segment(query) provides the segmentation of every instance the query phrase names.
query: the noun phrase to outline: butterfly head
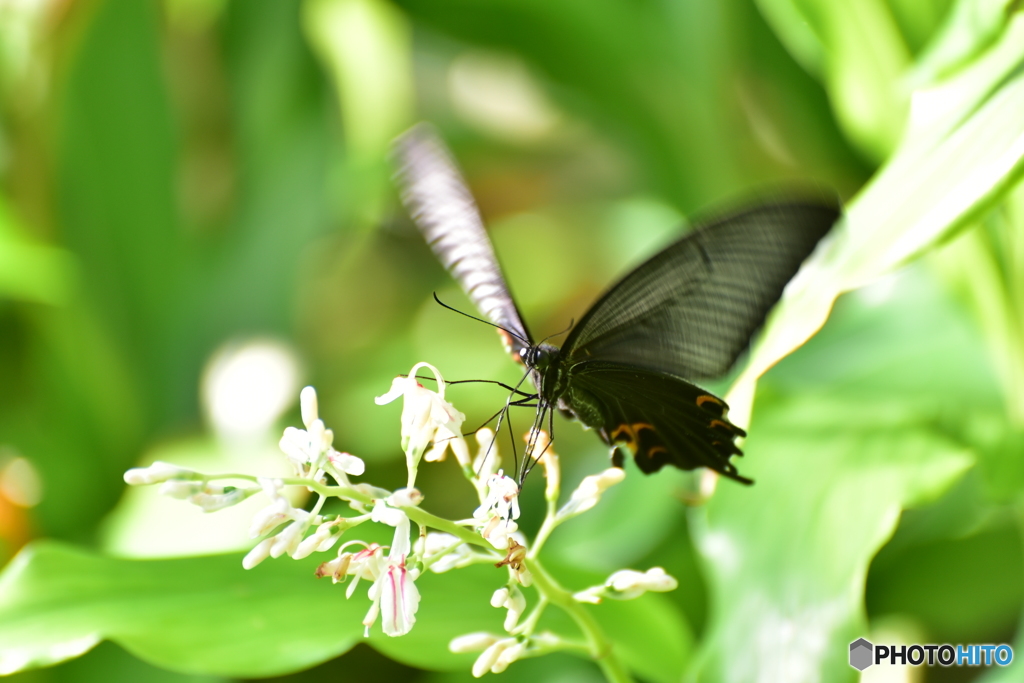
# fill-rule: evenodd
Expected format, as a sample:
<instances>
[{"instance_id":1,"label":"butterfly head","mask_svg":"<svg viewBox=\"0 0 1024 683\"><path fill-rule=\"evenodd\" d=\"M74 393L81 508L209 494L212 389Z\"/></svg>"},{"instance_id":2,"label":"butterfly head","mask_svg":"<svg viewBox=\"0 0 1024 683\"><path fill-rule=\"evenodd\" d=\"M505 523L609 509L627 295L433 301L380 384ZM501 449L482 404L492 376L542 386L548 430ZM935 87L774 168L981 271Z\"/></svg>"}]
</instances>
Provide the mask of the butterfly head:
<instances>
[{"instance_id":1,"label":"butterfly head","mask_svg":"<svg viewBox=\"0 0 1024 683\"><path fill-rule=\"evenodd\" d=\"M557 361L559 354L559 348L549 344L541 343L523 349L520 353L520 357L525 366L530 370L543 374Z\"/></svg>"}]
</instances>

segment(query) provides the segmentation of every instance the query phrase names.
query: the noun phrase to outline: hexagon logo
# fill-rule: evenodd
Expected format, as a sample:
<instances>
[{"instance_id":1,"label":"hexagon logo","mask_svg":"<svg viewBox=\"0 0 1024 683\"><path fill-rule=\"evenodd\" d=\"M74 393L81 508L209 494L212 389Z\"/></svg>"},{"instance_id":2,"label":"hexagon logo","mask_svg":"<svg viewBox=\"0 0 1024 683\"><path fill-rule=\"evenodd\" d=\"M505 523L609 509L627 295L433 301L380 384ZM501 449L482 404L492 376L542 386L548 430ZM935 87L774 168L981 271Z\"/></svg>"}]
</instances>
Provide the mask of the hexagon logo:
<instances>
[{"instance_id":1,"label":"hexagon logo","mask_svg":"<svg viewBox=\"0 0 1024 683\"><path fill-rule=\"evenodd\" d=\"M862 637L850 644L849 657L849 665L861 672L873 664L873 644Z\"/></svg>"}]
</instances>

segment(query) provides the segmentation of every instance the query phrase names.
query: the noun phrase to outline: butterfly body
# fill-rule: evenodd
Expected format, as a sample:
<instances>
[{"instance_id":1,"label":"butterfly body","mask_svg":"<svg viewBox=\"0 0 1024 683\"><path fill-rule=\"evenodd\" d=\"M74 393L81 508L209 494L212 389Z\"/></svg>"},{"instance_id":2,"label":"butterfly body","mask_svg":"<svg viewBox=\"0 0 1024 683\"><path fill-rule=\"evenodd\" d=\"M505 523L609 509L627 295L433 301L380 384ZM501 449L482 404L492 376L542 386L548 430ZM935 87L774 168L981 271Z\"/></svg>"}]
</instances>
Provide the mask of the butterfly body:
<instances>
[{"instance_id":1,"label":"butterfly body","mask_svg":"<svg viewBox=\"0 0 1024 683\"><path fill-rule=\"evenodd\" d=\"M819 198L767 202L706 221L635 268L598 299L570 331L561 347L533 341L511 296L473 199L445 147L429 128L420 125L399 139L396 148L404 200L427 242L484 315L496 326L513 358L524 365L536 389L536 427L551 426L550 413L556 409L592 428L613 450L613 463L622 464L621 443L629 447L640 470L649 474L668 464L687 470L705 466L742 483L752 483L739 474L729 458L743 454L734 442L746 433L728 420L726 402L696 384L722 375L730 369L802 263L840 215L835 200Z\"/></svg>"}]
</instances>

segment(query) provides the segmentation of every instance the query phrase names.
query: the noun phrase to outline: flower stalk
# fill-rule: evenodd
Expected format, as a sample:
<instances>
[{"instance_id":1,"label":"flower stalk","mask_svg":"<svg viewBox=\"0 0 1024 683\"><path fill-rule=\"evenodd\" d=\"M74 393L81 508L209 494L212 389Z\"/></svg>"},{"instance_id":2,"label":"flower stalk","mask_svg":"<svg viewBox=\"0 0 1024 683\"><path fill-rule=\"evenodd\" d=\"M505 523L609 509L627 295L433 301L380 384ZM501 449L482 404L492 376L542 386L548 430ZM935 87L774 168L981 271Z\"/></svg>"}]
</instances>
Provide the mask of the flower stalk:
<instances>
[{"instance_id":1,"label":"flower stalk","mask_svg":"<svg viewBox=\"0 0 1024 683\"><path fill-rule=\"evenodd\" d=\"M506 569L504 583L496 587L490 605L505 611L501 634L478 633L457 637L449 646L456 652L479 652L471 670L475 676L500 672L518 660L563 650L583 654L596 662L608 680L618 683L632 680L621 656L589 610L605 598L630 599L650 590L671 590L676 582L657 567L645 573L627 570L613 574L604 584L573 592L562 586L544 566L539 553L560 524L595 507L605 490L623 480L623 471L615 467L585 478L559 508L562 484L559 460L545 432L538 430L526 435L531 452L538 453L545 479L545 518L532 542L519 531L519 485L503 473L494 432L485 428L476 432L477 454L472 458L461 430L465 417L446 400L444 379L434 366L418 362L406 376L396 377L389 391L375 400L381 406L402 397L401 444L407 467L407 487L393 491L349 480L366 473L363 460L333 448L334 435L319 417L316 391L307 386L299 396L304 429L287 427L279 444L293 469L294 477L266 478L243 473L204 474L162 462L126 472L125 482L137 485L160 484L161 493L190 501L210 513L262 493L269 501L253 518L249 534L259 540L242 562L250 570L268 558L286 555L298 559L320 552L334 552L334 557L320 564L315 576L347 584L346 595L350 599L365 580L370 604L362 623L367 634L380 620L383 633L397 638L415 627L420 597L417 581L424 572L443 572L483 563ZM476 493L479 505L468 518L449 520L421 508L424 495L414 486L421 463L442 461L450 451ZM542 615L551 607L565 610L579 630L579 634L561 634L537 630ZM354 529L366 523L387 525L394 530L390 546L354 539L338 542ZM317 495L310 509L295 508L283 492L295 486ZM355 514L323 514L327 500L344 500ZM421 368L432 372L439 388L435 393L415 380Z\"/></svg>"}]
</instances>

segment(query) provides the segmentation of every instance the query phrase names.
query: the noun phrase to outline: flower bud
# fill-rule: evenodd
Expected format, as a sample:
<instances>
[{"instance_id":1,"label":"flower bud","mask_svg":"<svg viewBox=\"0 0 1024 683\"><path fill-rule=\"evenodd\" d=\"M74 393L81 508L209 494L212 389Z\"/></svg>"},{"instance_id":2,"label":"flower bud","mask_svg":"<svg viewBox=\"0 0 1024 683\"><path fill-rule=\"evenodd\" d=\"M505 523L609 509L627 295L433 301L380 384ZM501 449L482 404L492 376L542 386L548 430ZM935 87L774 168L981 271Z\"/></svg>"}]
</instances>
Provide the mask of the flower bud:
<instances>
[{"instance_id":1,"label":"flower bud","mask_svg":"<svg viewBox=\"0 0 1024 683\"><path fill-rule=\"evenodd\" d=\"M274 541L273 537L262 541L253 548L243 559L242 565L244 569L248 570L253 568L267 558L270 554L270 550Z\"/></svg>"},{"instance_id":2,"label":"flower bud","mask_svg":"<svg viewBox=\"0 0 1024 683\"><path fill-rule=\"evenodd\" d=\"M486 632L475 632L456 637L449 644L449 650L454 653L465 653L481 651L498 641L498 637Z\"/></svg>"},{"instance_id":3,"label":"flower bud","mask_svg":"<svg viewBox=\"0 0 1024 683\"><path fill-rule=\"evenodd\" d=\"M123 476L126 483L130 485L146 485L164 482L171 479L195 479L198 475L193 471L178 467L162 461L157 461L146 468L134 468L127 470Z\"/></svg>"}]
</instances>

